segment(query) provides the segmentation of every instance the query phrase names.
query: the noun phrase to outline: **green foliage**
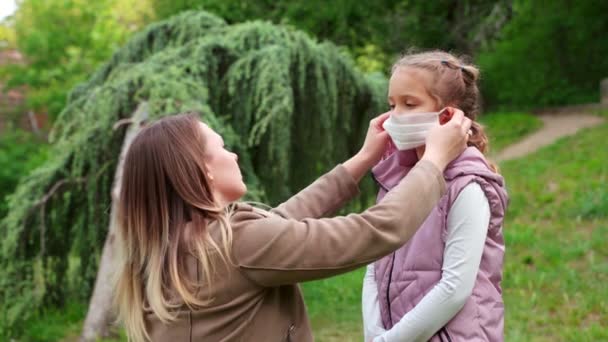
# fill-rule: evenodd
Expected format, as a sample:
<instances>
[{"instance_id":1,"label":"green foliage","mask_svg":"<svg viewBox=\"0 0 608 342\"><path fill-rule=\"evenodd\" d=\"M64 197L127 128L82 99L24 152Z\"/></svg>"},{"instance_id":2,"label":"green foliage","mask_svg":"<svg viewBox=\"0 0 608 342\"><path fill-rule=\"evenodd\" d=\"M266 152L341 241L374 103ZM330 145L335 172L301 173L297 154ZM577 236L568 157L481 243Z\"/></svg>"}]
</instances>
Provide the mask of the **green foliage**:
<instances>
[{"instance_id":1,"label":"green foliage","mask_svg":"<svg viewBox=\"0 0 608 342\"><path fill-rule=\"evenodd\" d=\"M362 46L380 32L388 32L389 24L385 17L396 7L397 1L386 0L367 2L357 2L346 0L339 0L331 2L319 0L303 1L299 0L278 2L266 0L245 2L236 0L176 0L152 0L152 4L159 18L165 18L185 10L195 9L208 11L222 17L229 23L238 23L247 21L253 18L269 20L275 23L291 25L310 33L317 37L330 40L338 45ZM366 21L366 25L359 24Z\"/></svg>"},{"instance_id":2,"label":"green foliage","mask_svg":"<svg viewBox=\"0 0 608 342\"><path fill-rule=\"evenodd\" d=\"M8 130L0 136L0 218L5 217L7 206L7 200L5 197L13 192L20 178L24 176L44 162L46 158L46 143L39 138L30 133L19 130Z\"/></svg>"},{"instance_id":3,"label":"green foliage","mask_svg":"<svg viewBox=\"0 0 608 342\"><path fill-rule=\"evenodd\" d=\"M87 1L83 0L25 0L20 3L12 24L16 35L13 39L18 49L25 57L26 65L9 65L0 70L0 76L7 78L9 86L27 85L29 89L27 99L28 107L40 111L47 111L53 119L65 106L67 93L73 86L82 81L97 68L100 63L106 60L140 22L114 0ZM122 13L117 13L114 9L121 9Z\"/></svg>"},{"instance_id":4,"label":"green foliage","mask_svg":"<svg viewBox=\"0 0 608 342\"><path fill-rule=\"evenodd\" d=\"M542 121L537 117L531 114L518 112L498 112L486 114L480 118L480 122L486 127L486 132L488 136L490 144L490 152L496 152L513 143L525 136L539 129L542 125Z\"/></svg>"},{"instance_id":5,"label":"green foliage","mask_svg":"<svg viewBox=\"0 0 608 342\"><path fill-rule=\"evenodd\" d=\"M501 16L508 17L510 10L510 0L500 0L490 1L480 0L452 1L448 0L434 1L400 1L396 0L364 1L339 0L335 1L311 0L269 1L211 0L151 0L158 17L163 18L188 9L203 9L225 18L228 23L236 23L258 18L292 26L309 33L318 38L349 47L356 57L358 65L366 71L386 71L397 56L412 46L424 49L438 48L472 54L481 43L493 37L504 21Z\"/></svg>"},{"instance_id":6,"label":"green foliage","mask_svg":"<svg viewBox=\"0 0 608 342\"><path fill-rule=\"evenodd\" d=\"M608 22L604 13L608 13L608 1L579 1L575 4L565 0L547 2L521 0L514 3L514 13L512 21L502 30L499 39L487 46L478 54L477 60L483 71L483 89L488 104L493 107L539 106L598 102L599 81L608 76L608 40L600 38L608 31Z\"/></svg>"},{"instance_id":7,"label":"green foliage","mask_svg":"<svg viewBox=\"0 0 608 342\"><path fill-rule=\"evenodd\" d=\"M28 342L51 342L63 340L66 335L75 335L79 333L82 327L82 319L86 314L87 306L77 302L68 302L65 306L60 309L54 308L42 310L34 315L28 322L28 328L19 339L19 341Z\"/></svg>"},{"instance_id":8,"label":"green foliage","mask_svg":"<svg viewBox=\"0 0 608 342\"><path fill-rule=\"evenodd\" d=\"M13 48L15 45L15 34L14 29L3 22L0 22L0 50L7 48Z\"/></svg>"},{"instance_id":9,"label":"green foliage","mask_svg":"<svg viewBox=\"0 0 608 342\"><path fill-rule=\"evenodd\" d=\"M53 145L46 163L23 180L10 200L8 216L0 222L0 234L5 237L0 245L0 296L3 336L15 336L28 318L45 305L61 306L67 296L76 301L87 299L95 278L98 260L107 230L111 183L126 128L113 129L115 122L130 117L141 101L147 103L151 118L192 110L200 112L203 119L225 137L227 145L238 153L247 183L257 198L275 204L306 185L323 172L352 154L359 148L371 118L385 107L386 79L379 75L364 76L355 70L352 60L332 44L315 42L303 33L264 22L254 22L230 25L205 12L187 12L166 21L154 24L135 36L86 82L73 89L65 108L57 119L51 137Z\"/></svg>"}]
</instances>

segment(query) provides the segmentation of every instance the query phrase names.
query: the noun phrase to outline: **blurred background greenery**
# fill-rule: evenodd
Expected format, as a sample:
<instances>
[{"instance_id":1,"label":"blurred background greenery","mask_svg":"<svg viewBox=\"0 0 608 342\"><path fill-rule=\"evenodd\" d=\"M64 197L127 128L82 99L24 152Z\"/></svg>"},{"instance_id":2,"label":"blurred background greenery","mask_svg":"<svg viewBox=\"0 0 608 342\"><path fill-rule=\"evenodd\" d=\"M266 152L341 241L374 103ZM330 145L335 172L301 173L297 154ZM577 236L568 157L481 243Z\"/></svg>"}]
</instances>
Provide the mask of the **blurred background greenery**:
<instances>
[{"instance_id":1,"label":"blurred background greenery","mask_svg":"<svg viewBox=\"0 0 608 342\"><path fill-rule=\"evenodd\" d=\"M188 10L205 10L223 19L229 26L261 19L294 31L303 31L316 42L327 41L349 61L360 75L387 75L393 61L409 49L442 49L469 56L482 70L481 86L485 112L481 120L488 128L492 147L496 152L541 128L542 124L532 113L541 108L600 102L599 82L608 76L608 1L595 0L572 1L472 0L421 0L333 1L307 0L276 1L200 0L16 0L16 9L0 22L0 219L8 214L10 198L21 181L52 158L48 135L69 103L69 94L80 84L93 84L94 74L112 60L114 53L143 29ZM604 247L608 237L608 144L606 123L560 141L531 155L501 164L512 198L505 229L508 250L504 284L507 340L608 340L608 304L604 296L608 288L608 253ZM360 297L362 270L336 278L303 285L317 339L321 341L361 340ZM32 312L23 324L29 326L10 337L25 341L76 340L84 318L90 287L84 293L73 296L74 300L49 301ZM588 113L607 118L606 110ZM9 336L9 331L0 329L0 337ZM106 225L95 227L105 233Z\"/></svg>"}]
</instances>

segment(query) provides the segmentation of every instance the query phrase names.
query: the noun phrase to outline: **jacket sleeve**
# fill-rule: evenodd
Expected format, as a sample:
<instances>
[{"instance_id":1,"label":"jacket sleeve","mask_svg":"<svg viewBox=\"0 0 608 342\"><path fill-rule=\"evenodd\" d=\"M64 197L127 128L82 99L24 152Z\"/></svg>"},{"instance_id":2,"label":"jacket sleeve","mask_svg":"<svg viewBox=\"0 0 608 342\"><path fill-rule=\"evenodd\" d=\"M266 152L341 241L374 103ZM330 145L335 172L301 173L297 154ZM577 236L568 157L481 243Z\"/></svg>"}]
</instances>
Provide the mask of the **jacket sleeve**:
<instances>
[{"instance_id":1,"label":"jacket sleeve","mask_svg":"<svg viewBox=\"0 0 608 342\"><path fill-rule=\"evenodd\" d=\"M338 166L292 197L271 211L285 218L289 218L299 220L306 218L319 218L335 212L359 193L358 185L342 164Z\"/></svg>"},{"instance_id":2,"label":"jacket sleeve","mask_svg":"<svg viewBox=\"0 0 608 342\"><path fill-rule=\"evenodd\" d=\"M442 174L433 164L423 161L417 164L404 179L378 203L362 213L336 217L316 219L308 218L300 220L287 218L271 214L267 215L255 210L238 210L231 219L234 234L233 241L233 259L245 275L258 284L265 286L276 286L324 278L346 272L374 261L398 248L410 239L426 218L446 190ZM302 202L315 201L314 197L309 200L305 195ZM334 189L330 188L326 190L331 194Z\"/></svg>"}]
</instances>

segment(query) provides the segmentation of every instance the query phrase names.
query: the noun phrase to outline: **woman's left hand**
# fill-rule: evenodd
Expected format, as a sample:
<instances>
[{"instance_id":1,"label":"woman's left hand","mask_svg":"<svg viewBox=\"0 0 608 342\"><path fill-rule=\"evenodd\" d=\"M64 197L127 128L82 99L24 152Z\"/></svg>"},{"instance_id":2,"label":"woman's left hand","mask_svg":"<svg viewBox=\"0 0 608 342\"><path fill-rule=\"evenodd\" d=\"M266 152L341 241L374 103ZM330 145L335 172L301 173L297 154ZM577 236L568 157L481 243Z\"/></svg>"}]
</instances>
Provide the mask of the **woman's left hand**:
<instances>
[{"instance_id":1,"label":"woman's left hand","mask_svg":"<svg viewBox=\"0 0 608 342\"><path fill-rule=\"evenodd\" d=\"M388 134L382 126L384 122L388 119L391 112L389 111L378 116L370 121L369 127L367 133L364 143L358 154L371 163L370 167L378 163L385 152L390 140Z\"/></svg>"},{"instance_id":2,"label":"woman's left hand","mask_svg":"<svg viewBox=\"0 0 608 342\"><path fill-rule=\"evenodd\" d=\"M389 140L388 133L384 130L382 126L385 120L389 118L390 112L388 112L378 116L370 121L369 127L367 133L364 144L357 154L343 164L357 182L366 174L369 169L379 162L387 147Z\"/></svg>"}]
</instances>

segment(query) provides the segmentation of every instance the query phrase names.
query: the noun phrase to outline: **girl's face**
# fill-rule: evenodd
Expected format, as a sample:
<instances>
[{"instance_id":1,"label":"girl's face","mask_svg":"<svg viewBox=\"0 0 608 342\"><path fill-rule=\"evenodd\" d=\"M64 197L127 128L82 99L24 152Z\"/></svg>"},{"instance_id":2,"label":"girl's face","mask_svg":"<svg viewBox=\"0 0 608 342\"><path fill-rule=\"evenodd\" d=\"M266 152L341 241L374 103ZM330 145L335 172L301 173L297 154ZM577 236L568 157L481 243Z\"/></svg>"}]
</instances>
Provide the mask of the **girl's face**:
<instances>
[{"instance_id":1,"label":"girl's face","mask_svg":"<svg viewBox=\"0 0 608 342\"><path fill-rule=\"evenodd\" d=\"M398 116L424 112L435 112L440 110L439 105L427 90L431 85L433 81L431 73L423 69L411 67L398 67L391 76L389 83L388 102L393 115ZM425 151L425 146L421 146L415 149L418 156L420 159Z\"/></svg>"},{"instance_id":2,"label":"girl's face","mask_svg":"<svg viewBox=\"0 0 608 342\"><path fill-rule=\"evenodd\" d=\"M201 122L201 128L205 137L206 145L205 149L206 153L206 163L209 179L211 182L216 196L224 205L238 200L246 193L247 189L242 179L242 176L238 164L238 158L236 154L227 150L224 146L224 142L222 137L205 124Z\"/></svg>"},{"instance_id":3,"label":"girl's face","mask_svg":"<svg viewBox=\"0 0 608 342\"><path fill-rule=\"evenodd\" d=\"M431 95L427 90L433 81L430 72L422 69L411 67L398 67L392 75L389 82L388 101L390 107L394 115L405 115L413 113L428 112L435 112L439 110L437 101Z\"/></svg>"}]
</instances>

